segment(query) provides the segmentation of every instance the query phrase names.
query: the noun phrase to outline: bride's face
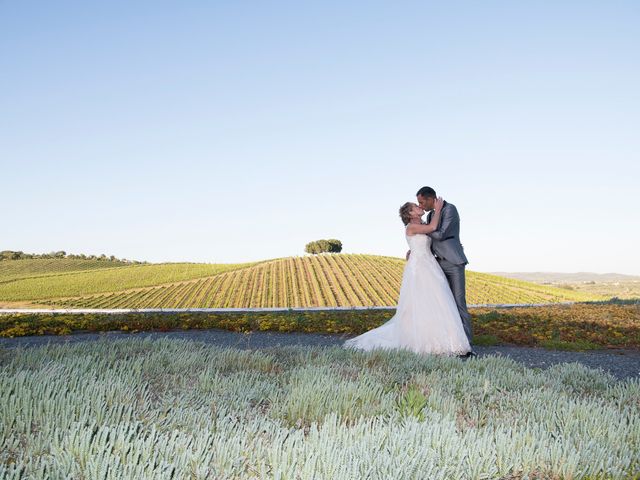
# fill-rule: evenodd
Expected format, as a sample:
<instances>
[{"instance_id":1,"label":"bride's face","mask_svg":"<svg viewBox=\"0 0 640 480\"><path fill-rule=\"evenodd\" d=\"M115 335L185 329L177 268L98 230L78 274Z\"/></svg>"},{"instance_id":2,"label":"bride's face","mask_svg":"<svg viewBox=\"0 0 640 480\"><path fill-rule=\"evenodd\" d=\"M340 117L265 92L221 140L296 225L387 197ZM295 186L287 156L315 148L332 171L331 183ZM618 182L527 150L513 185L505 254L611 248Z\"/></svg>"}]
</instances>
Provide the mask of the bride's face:
<instances>
[{"instance_id":1,"label":"bride's face","mask_svg":"<svg viewBox=\"0 0 640 480\"><path fill-rule=\"evenodd\" d=\"M414 205L412 208L411 215L414 218L421 218L424 214L425 213L424 209L419 206L415 204Z\"/></svg>"}]
</instances>

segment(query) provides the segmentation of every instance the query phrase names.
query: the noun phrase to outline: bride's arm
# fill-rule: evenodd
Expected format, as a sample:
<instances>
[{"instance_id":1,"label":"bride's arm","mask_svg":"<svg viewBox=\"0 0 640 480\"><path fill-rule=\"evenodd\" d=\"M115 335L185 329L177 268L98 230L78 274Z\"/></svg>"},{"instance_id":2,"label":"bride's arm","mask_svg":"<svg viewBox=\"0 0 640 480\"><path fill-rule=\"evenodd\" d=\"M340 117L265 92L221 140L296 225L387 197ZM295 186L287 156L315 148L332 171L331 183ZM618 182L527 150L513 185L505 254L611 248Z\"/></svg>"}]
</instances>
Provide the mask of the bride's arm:
<instances>
[{"instance_id":1,"label":"bride's arm","mask_svg":"<svg viewBox=\"0 0 640 480\"><path fill-rule=\"evenodd\" d=\"M431 233L437 229L440 218L443 205L443 200L439 196L435 203L434 213L431 218L429 224L409 224L407 227L407 235L422 234L427 234Z\"/></svg>"}]
</instances>

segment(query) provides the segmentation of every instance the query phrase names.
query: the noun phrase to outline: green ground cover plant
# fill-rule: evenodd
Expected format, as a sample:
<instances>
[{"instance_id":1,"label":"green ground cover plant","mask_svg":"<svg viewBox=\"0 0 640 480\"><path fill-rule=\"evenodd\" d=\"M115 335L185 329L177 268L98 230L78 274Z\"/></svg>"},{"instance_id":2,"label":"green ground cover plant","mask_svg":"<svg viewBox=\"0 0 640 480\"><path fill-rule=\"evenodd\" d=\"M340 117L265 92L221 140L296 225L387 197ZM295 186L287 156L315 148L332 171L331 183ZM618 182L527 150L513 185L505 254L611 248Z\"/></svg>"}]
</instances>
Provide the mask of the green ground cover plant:
<instances>
[{"instance_id":1,"label":"green ground cover plant","mask_svg":"<svg viewBox=\"0 0 640 480\"><path fill-rule=\"evenodd\" d=\"M636 479L640 470L640 381L619 381L605 373L576 364L561 364L545 370L532 370L506 358L490 357L463 362L456 358L426 356L404 351L359 352L342 349L293 347L246 351L181 340L130 339L16 349L0 349L0 479L100 478L105 480L220 479L333 479L376 478L449 480L454 479Z\"/></svg>"}]
</instances>

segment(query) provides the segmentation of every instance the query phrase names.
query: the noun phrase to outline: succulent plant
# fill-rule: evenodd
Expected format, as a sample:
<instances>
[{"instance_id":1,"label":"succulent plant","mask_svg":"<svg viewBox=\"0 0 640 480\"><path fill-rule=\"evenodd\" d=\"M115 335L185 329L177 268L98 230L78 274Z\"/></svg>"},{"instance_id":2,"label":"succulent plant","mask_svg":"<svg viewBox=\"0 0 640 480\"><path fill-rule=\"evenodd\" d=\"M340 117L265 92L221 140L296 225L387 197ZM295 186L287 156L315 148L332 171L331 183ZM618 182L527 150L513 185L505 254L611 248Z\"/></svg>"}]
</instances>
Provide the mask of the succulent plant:
<instances>
[{"instance_id":1,"label":"succulent plant","mask_svg":"<svg viewBox=\"0 0 640 480\"><path fill-rule=\"evenodd\" d=\"M286 347L252 351L218 347L191 341L163 339L129 339L0 350L0 478L201 479L275 478L280 479L423 478L436 479L563 478L633 478L640 470L640 380L618 381L607 373L575 364L558 365L545 370L531 370L507 358L489 357L467 361L395 351L357 352L339 348Z\"/></svg>"}]
</instances>

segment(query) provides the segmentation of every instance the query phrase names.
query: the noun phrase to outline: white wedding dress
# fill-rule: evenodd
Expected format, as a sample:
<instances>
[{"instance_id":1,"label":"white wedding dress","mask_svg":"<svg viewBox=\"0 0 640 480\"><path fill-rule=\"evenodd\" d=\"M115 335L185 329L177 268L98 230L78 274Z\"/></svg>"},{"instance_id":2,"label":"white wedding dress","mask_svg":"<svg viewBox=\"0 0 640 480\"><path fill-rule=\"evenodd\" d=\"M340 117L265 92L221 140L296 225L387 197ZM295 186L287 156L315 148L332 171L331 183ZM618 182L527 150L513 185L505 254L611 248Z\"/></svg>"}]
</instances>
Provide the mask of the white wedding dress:
<instances>
[{"instance_id":1,"label":"white wedding dress","mask_svg":"<svg viewBox=\"0 0 640 480\"><path fill-rule=\"evenodd\" d=\"M465 334L455 301L443 271L430 250L431 240L426 234L406 236L411 252L410 257L404 269L397 308L395 315L383 325L345 342L344 347L370 350L378 348L387 349L407 349L419 353L454 355L464 354L472 350Z\"/></svg>"}]
</instances>

